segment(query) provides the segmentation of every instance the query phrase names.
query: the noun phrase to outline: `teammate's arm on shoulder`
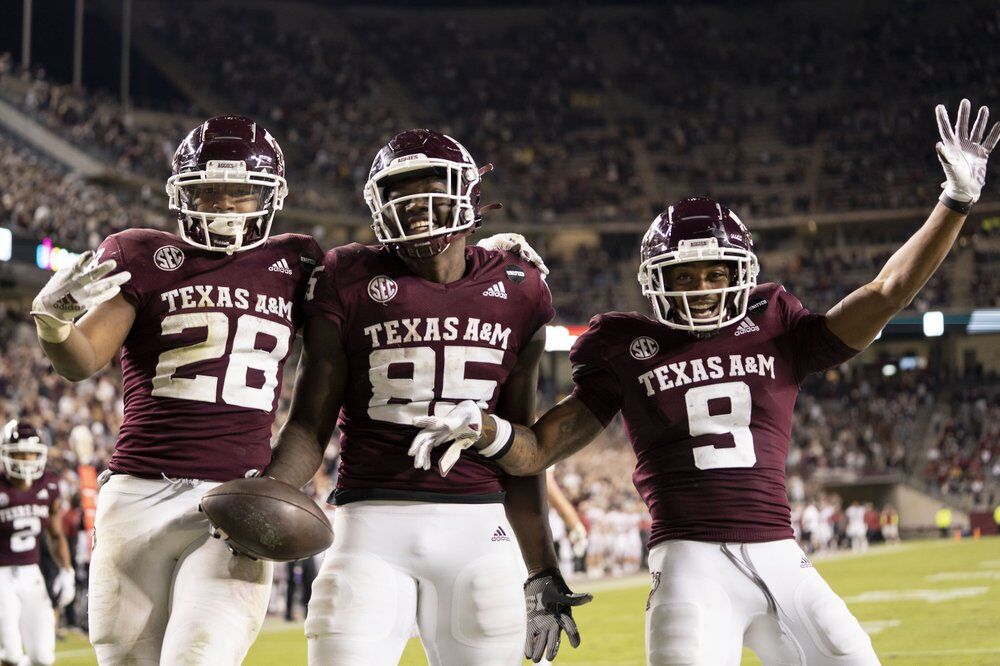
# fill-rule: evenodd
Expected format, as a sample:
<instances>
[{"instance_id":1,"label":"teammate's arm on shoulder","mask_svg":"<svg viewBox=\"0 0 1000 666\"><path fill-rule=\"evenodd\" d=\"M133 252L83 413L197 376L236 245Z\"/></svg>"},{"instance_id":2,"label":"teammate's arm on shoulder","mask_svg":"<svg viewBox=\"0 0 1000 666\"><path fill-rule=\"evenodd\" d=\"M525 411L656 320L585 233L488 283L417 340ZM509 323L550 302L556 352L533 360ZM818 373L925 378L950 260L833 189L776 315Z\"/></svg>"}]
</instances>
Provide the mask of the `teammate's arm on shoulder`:
<instances>
[{"instance_id":1,"label":"teammate's arm on shoulder","mask_svg":"<svg viewBox=\"0 0 1000 666\"><path fill-rule=\"evenodd\" d=\"M90 377L110 363L123 344L136 318L136 308L123 296L119 294L93 308L73 325L67 338L61 342L52 342L39 338L43 349L57 372L69 381L80 381Z\"/></svg>"},{"instance_id":2,"label":"teammate's arm on shoulder","mask_svg":"<svg viewBox=\"0 0 1000 666\"><path fill-rule=\"evenodd\" d=\"M325 316L314 316L307 319L303 335L303 346L287 421L278 434L266 475L298 487L304 486L321 466L325 450L335 427L338 414L343 403L347 378L348 362L339 329Z\"/></svg>"}]
</instances>

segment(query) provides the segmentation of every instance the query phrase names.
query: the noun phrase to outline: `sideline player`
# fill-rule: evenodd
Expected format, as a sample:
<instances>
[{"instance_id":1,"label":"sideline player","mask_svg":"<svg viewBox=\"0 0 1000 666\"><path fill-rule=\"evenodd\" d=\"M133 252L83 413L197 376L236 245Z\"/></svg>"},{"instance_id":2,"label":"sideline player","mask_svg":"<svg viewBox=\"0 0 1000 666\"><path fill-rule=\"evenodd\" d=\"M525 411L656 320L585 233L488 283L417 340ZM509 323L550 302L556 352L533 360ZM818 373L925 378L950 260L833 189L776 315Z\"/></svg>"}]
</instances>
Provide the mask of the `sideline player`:
<instances>
[{"instance_id":1,"label":"sideline player","mask_svg":"<svg viewBox=\"0 0 1000 666\"><path fill-rule=\"evenodd\" d=\"M204 493L218 484L264 468L270 460L270 442L283 366L303 317L301 305L310 275L323 253L312 238L296 234L270 235L271 224L287 193L284 159L278 143L263 127L244 117L223 116L210 119L190 132L177 149L167 187L171 210L177 211L180 236L157 230L131 229L108 237L93 258L87 252L70 268L56 273L32 304L40 340L55 369L67 379L82 380L106 366L121 348L125 411L115 450L99 494L89 589L90 638L101 664L137 663L231 665L240 663L264 622L272 578L271 563L232 556L223 542L209 538L208 521L197 508Z\"/></svg>"},{"instance_id":2,"label":"sideline player","mask_svg":"<svg viewBox=\"0 0 1000 666\"><path fill-rule=\"evenodd\" d=\"M525 479L506 477L482 456L423 461L454 469L448 478L413 468L406 449L416 431L412 420L446 411L463 401L526 425L534 416L538 362L544 350L544 326L552 316L551 297L538 269L514 254L466 246L466 235L480 224L485 206L479 206L479 178L492 167L478 169L469 153L454 139L424 129L399 133L376 155L365 191L380 246L352 244L329 251L311 283L303 351L288 420L279 434L269 475L300 487L314 475L338 418L342 434L339 480L330 500L338 506L334 520L336 538L314 585L305 626L311 664L362 666L396 665L415 623L431 664L511 665L521 663L522 651L537 659L555 654L563 628L575 647L580 640L568 606L589 601L589 595L572 595L559 573L547 523L544 475ZM515 544L515 533L531 574L522 597L523 569ZM525 637L525 599L529 602L527 643Z\"/></svg>"},{"instance_id":3,"label":"sideline player","mask_svg":"<svg viewBox=\"0 0 1000 666\"><path fill-rule=\"evenodd\" d=\"M870 344L893 315L907 306L947 255L984 184L988 156L1000 137L1000 123L984 138L989 113L984 106L969 130L969 100L962 100L954 128L943 106L936 109L941 139L936 148L946 176L943 196L921 228L889 259L875 280L846 297L825 315L812 314L778 284L756 285L757 265L749 232L727 208L709 199L682 199L656 219L643 240L639 282L653 306L655 320L633 312L598 315L571 350L575 387L573 394L544 415L531 429L516 427L514 439L485 417L482 436L474 445L510 473L533 474L590 443L620 410L638 457L634 480L653 517L650 559L653 584L647 609L647 659L650 664L738 664L744 642L767 664L877 664L870 640L841 599L825 583L793 540L784 476L793 407L800 383L807 375L848 360ZM476 424L459 405L460 420L448 415L434 421L419 436L419 448L476 436Z\"/></svg>"},{"instance_id":4,"label":"sideline player","mask_svg":"<svg viewBox=\"0 0 1000 666\"><path fill-rule=\"evenodd\" d=\"M60 569L53 586L59 608L70 604L75 596L75 575L71 564L69 548L59 520L60 498L58 477L46 470L47 448L32 425L14 420L5 426L0 444L0 609L0 663L4 666L20 666L25 658L33 665L53 665L55 658L55 614L39 566L40 544L39 537L44 531Z\"/></svg>"}]
</instances>

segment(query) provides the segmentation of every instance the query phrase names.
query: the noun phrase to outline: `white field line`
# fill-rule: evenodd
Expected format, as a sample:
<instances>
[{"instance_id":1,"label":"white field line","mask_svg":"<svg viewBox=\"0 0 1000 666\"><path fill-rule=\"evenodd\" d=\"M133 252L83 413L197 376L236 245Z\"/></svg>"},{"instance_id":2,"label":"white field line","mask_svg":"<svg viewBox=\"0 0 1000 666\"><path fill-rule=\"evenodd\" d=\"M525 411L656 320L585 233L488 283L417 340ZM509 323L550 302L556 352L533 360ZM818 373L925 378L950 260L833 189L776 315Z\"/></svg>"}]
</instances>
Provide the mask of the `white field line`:
<instances>
[{"instance_id":1,"label":"white field line","mask_svg":"<svg viewBox=\"0 0 1000 666\"><path fill-rule=\"evenodd\" d=\"M948 572L943 572L926 576L925 579L932 582L947 581L974 580L995 580L1000 581L1000 570L987 570L983 571L970 571Z\"/></svg>"},{"instance_id":2,"label":"white field line","mask_svg":"<svg viewBox=\"0 0 1000 666\"><path fill-rule=\"evenodd\" d=\"M881 620L861 622L861 625L864 631L870 635L878 634L887 629L897 627L902 624L901 620L895 619L888 620Z\"/></svg>"},{"instance_id":3,"label":"white field line","mask_svg":"<svg viewBox=\"0 0 1000 666\"><path fill-rule=\"evenodd\" d=\"M887 590L871 590L844 598L846 603L881 603L899 601L925 601L931 603L938 603L951 600L979 596L986 593L989 589L988 587L971 587L967 588L917 589Z\"/></svg>"},{"instance_id":4,"label":"white field line","mask_svg":"<svg viewBox=\"0 0 1000 666\"><path fill-rule=\"evenodd\" d=\"M917 657L950 656L981 654L1000 654L1000 647L993 647L991 648L964 648L933 650L907 651L879 652L879 657Z\"/></svg>"}]
</instances>

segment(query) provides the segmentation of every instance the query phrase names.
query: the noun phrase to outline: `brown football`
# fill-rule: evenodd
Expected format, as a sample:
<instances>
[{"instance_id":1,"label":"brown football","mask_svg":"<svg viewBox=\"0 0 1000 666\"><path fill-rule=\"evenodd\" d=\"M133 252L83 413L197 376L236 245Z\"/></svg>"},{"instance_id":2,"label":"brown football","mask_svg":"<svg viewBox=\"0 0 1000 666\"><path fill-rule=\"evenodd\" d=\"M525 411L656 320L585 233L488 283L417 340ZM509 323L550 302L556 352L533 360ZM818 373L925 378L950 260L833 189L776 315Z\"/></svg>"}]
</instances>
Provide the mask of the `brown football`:
<instances>
[{"instance_id":1,"label":"brown football","mask_svg":"<svg viewBox=\"0 0 1000 666\"><path fill-rule=\"evenodd\" d=\"M311 556L328 548L333 541L333 530L327 517L313 499L291 485L266 477L259 477L226 482L209 491L202 497L201 508L210 520L241 552L260 559L282 562L296 560Z\"/></svg>"}]
</instances>

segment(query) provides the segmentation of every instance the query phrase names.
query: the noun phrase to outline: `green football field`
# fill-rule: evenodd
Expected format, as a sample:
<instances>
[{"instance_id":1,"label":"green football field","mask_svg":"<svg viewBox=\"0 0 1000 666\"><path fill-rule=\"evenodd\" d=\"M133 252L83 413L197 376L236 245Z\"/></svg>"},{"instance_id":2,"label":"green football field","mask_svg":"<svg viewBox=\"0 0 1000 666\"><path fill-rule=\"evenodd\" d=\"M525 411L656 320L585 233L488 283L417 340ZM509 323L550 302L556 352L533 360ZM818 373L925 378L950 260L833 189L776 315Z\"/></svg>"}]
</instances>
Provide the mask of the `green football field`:
<instances>
[{"instance_id":1,"label":"green football field","mask_svg":"<svg viewBox=\"0 0 1000 666\"><path fill-rule=\"evenodd\" d=\"M900 546L878 549L861 556L839 555L816 562L817 569L845 600L870 634L883 664L942 665L1000 664L1000 537L980 540L907 542ZM644 577L625 580L579 583L573 587L594 592L596 601L576 612L584 643L575 651L565 645L556 663L597 666L643 665L644 608L648 587ZM283 665L305 664L306 644L300 625L270 620L244 663L255 665ZM58 644L57 663L71 666L97 663L83 638L72 638ZM412 640L400 664L414 666L427 664L418 643ZM743 664L759 663L748 651Z\"/></svg>"}]
</instances>

